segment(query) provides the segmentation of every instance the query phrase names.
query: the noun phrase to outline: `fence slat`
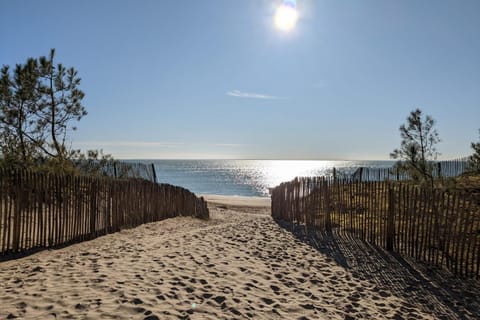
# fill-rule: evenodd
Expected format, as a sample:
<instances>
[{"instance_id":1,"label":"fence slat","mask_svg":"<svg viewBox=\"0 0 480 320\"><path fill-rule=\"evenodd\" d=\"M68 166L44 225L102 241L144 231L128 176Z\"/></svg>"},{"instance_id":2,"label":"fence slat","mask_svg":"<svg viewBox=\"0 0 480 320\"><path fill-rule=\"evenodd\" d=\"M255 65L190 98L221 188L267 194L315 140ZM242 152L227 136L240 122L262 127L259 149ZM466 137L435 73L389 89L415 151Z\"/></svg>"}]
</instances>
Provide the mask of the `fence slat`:
<instances>
[{"instance_id":1,"label":"fence slat","mask_svg":"<svg viewBox=\"0 0 480 320\"><path fill-rule=\"evenodd\" d=\"M206 202L186 189L165 184L160 185L144 180L128 180L42 174L21 170L15 171L0 169L0 255L16 252L20 252L37 247L45 248L93 238L110 232L114 232L121 229L180 215L189 215L208 220L209 214ZM306 192L306 185L301 191Z\"/></svg>"},{"instance_id":2,"label":"fence slat","mask_svg":"<svg viewBox=\"0 0 480 320\"><path fill-rule=\"evenodd\" d=\"M333 230L337 233L348 232L357 237L391 251L397 252L433 266L443 267L460 276L479 277L480 269L480 221L478 201L463 194L433 190L426 186L422 187L407 185L399 182L381 181L367 181L340 179L329 181L315 178L297 178L290 182L283 183L272 191L272 216L276 219L280 219L329 232ZM361 177L368 177L369 171L364 170ZM448 172L448 167L442 167L442 172ZM462 170L460 165L453 170Z\"/></svg>"}]
</instances>

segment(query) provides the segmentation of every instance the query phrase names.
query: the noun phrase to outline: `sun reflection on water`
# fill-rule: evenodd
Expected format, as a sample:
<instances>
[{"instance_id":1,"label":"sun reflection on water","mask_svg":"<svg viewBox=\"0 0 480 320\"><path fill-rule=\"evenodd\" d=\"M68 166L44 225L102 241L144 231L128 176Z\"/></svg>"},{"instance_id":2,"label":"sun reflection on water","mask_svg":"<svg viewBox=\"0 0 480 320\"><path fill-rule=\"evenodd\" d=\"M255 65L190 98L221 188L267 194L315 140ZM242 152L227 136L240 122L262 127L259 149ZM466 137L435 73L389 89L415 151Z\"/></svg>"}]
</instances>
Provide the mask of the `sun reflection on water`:
<instances>
[{"instance_id":1,"label":"sun reflection on water","mask_svg":"<svg viewBox=\"0 0 480 320\"><path fill-rule=\"evenodd\" d=\"M156 160L155 165L159 181L184 187L196 193L205 194L235 195L242 196L269 196L269 188L273 188L283 182L290 181L296 177L307 176L331 176L333 167L346 174L351 174L360 166L368 167L391 166L391 162L379 161L331 161L319 160L315 161L291 160Z\"/></svg>"},{"instance_id":2,"label":"sun reflection on water","mask_svg":"<svg viewBox=\"0 0 480 320\"><path fill-rule=\"evenodd\" d=\"M331 174L333 167L339 165L339 161L305 161L275 160L253 160L246 165L245 161L239 161L235 169L236 181L239 183L246 182L249 184L254 186L257 191L263 195L268 195L268 189L276 186L283 182L292 180L296 177L307 176L323 176Z\"/></svg>"}]
</instances>

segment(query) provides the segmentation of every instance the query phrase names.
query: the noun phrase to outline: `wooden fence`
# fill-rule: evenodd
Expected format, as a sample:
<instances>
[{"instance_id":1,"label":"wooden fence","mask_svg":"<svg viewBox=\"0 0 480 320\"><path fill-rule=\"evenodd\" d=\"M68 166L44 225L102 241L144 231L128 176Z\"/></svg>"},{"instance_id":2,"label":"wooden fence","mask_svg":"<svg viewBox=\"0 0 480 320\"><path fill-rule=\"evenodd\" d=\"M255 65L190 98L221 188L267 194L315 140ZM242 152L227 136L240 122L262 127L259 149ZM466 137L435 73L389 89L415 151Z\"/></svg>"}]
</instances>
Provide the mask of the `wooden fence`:
<instances>
[{"instance_id":1,"label":"wooden fence","mask_svg":"<svg viewBox=\"0 0 480 320\"><path fill-rule=\"evenodd\" d=\"M79 172L85 175L98 175L121 179L136 178L147 180L153 182L157 182L157 178L154 163L149 163L151 164L137 162L112 160L107 162L84 160L74 161L74 165Z\"/></svg>"},{"instance_id":2,"label":"wooden fence","mask_svg":"<svg viewBox=\"0 0 480 320\"><path fill-rule=\"evenodd\" d=\"M440 161L437 162L437 166L434 172L434 177L453 177L461 175L468 171L469 156L468 157L460 158L452 160Z\"/></svg>"},{"instance_id":3,"label":"wooden fence","mask_svg":"<svg viewBox=\"0 0 480 320\"><path fill-rule=\"evenodd\" d=\"M408 173L400 170L397 167L381 168L358 167L351 176L351 180L364 181L381 181L386 180L399 181L412 180ZM451 160L439 161L432 162L432 176L435 178L442 178L453 177L461 175L468 171L468 157Z\"/></svg>"},{"instance_id":4,"label":"wooden fence","mask_svg":"<svg viewBox=\"0 0 480 320\"><path fill-rule=\"evenodd\" d=\"M444 267L459 276L480 278L480 200L472 195L446 192L417 187L398 182L382 181L361 182L350 180L332 180L319 177L297 178L290 182L283 183L272 191L272 216L276 219L297 223L328 232L350 233L368 242L437 267Z\"/></svg>"},{"instance_id":5,"label":"wooden fence","mask_svg":"<svg viewBox=\"0 0 480 320\"><path fill-rule=\"evenodd\" d=\"M204 218L209 218L209 211L203 198L198 198L191 192L183 188L165 184L158 184L143 180L122 180L116 179L50 175L22 171L0 170L0 255L24 251L36 248L45 248L94 238L98 236L146 223L182 215Z\"/></svg>"}]
</instances>

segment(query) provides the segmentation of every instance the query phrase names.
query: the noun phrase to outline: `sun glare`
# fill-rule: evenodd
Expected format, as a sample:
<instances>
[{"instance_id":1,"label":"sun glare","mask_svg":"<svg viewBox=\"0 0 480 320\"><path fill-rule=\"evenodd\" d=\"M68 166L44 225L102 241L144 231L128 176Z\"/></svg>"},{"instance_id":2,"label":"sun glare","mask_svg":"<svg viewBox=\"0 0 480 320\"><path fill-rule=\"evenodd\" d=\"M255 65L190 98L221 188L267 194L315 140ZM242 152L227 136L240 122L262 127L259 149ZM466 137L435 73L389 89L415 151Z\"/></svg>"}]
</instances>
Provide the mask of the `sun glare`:
<instances>
[{"instance_id":1,"label":"sun glare","mask_svg":"<svg viewBox=\"0 0 480 320\"><path fill-rule=\"evenodd\" d=\"M284 4L277 8L275 15L275 24L277 28L284 31L288 31L292 30L295 26L297 22L298 18L298 14L296 9L294 7L287 5Z\"/></svg>"}]
</instances>

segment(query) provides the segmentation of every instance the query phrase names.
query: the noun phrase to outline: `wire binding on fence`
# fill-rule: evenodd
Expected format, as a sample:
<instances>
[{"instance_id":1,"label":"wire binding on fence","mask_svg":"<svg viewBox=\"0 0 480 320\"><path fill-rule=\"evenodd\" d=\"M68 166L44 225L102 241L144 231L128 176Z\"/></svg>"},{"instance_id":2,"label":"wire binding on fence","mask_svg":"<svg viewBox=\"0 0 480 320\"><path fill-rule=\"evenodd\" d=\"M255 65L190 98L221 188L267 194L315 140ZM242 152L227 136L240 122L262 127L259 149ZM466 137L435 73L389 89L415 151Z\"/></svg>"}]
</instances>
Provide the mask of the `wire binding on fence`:
<instances>
[{"instance_id":1,"label":"wire binding on fence","mask_svg":"<svg viewBox=\"0 0 480 320\"><path fill-rule=\"evenodd\" d=\"M480 278L480 200L470 193L448 192L389 181L361 181L349 179L330 179L319 177L306 177L283 183L272 190L272 216L276 219L304 225L308 228L337 233L347 233L391 251L397 252L433 266L444 267L456 275Z\"/></svg>"},{"instance_id":2,"label":"wire binding on fence","mask_svg":"<svg viewBox=\"0 0 480 320\"><path fill-rule=\"evenodd\" d=\"M88 175L96 174L98 175L121 179L135 178L144 179L153 182L157 182L157 178L154 164L139 163L133 162L128 162L115 160L103 162L99 161L93 161L82 160L74 162L76 168L83 174Z\"/></svg>"},{"instance_id":3,"label":"wire binding on fence","mask_svg":"<svg viewBox=\"0 0 480 320\"><path fill-rule=\"evenodd\" d=\"M140 179L118 179L36 173L20 170L10 170L0 169L0 254L25 251L36 248L46 248L94 238L98 236L137 226L141 224L178 216L190 216L208 219L209 211L203 198L197 198L195 194L186 189L168 184L159 184Z\"/></svg>"}]
</instances>

